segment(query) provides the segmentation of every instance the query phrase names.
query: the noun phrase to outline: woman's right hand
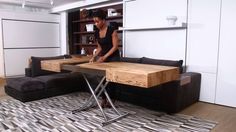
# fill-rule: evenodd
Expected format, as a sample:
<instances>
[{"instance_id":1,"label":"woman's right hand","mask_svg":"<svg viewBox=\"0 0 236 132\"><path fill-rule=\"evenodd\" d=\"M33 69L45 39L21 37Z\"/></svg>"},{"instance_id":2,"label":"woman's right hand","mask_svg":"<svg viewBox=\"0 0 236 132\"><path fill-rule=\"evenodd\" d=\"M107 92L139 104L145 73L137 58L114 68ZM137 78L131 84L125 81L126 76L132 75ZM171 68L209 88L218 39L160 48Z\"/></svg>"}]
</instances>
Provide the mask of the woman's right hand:
<instances>
[{"instance_id":1,"label":"woman's right hand","mask_svg":"<svg viewBox=\"0 0 236 132\"><path fill-rule=\"evenodd\" d=\"M95 59L95 57L92 57L89 61L89 63L93 63Z\"/></svg>"}]
</instances>

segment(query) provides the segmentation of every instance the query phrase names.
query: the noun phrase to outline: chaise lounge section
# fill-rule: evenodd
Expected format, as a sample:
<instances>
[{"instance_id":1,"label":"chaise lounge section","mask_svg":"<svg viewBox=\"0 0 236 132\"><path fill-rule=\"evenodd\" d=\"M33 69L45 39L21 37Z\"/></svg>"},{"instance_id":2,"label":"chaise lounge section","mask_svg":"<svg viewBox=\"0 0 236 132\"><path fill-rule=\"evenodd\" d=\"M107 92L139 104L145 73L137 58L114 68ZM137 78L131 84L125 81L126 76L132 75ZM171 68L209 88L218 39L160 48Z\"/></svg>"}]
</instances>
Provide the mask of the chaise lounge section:
<instances>
[{"instance_id":1,"label":"chaise lounge section","mask_svg":"<svg viewBox=\"0 0 236 132\"><path fill-rule=\"evenodd\" d=\"M50 97L69 93L79 91L83 91L87 86L81 74L77 73L72 73L65 71L61 73L52 72L43 70L41 70L40 62L43 60L58 59L69 58L72 56L65 55L64 56L48 57L31 57L32 62L29 68L26 68L25 72L26 76L25 77L9 78L6 79L5 92L10 96L23 102L26 102L41 99Z\"/></svg>"}]
</instances>

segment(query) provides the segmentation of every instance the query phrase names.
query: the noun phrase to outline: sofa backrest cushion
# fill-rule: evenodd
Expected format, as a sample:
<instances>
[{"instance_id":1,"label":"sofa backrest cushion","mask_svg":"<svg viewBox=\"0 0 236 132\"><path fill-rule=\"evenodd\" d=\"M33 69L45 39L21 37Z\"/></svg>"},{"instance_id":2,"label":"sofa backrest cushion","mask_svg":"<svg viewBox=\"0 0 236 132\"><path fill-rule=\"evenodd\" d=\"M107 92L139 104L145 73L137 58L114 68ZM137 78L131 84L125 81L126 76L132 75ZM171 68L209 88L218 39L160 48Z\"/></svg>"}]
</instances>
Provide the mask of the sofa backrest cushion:
<instances>
[{"instance_id":1,"label":"sofa backrest cushion","mask_svg":"<svg viewBox=\"0 0 236 132\"><path fill-rule=\"evenodd\" d=\"M47 57L36 57L32 56L31 59L31 69L32 77L40 76L43 75L54 74L55 72L48 71L44 70L41 69L41 61L44 60L51 60L58 59L71 58L71 56L69 55L60 55L62 56Z\"/></svg>"},{"instance_id":2,"label":"sofa backrest cushion","mask_svg":"<svg viewBox=\"0 0 236 132\"><path fill-rule=\"evenodd\" d=\"M183 66L182 68L183 60L176 61L172 60L165 60L155 59L144 57L141 59L141 63L146 64L162 65L166 66L170 66L179 67L179 72L182 73L183 71Z\"/></svg>"},{"instance_id":3,"label":"sofa backrest cushion","mask_svg":"<svg viewBox=\"0 0 236 132\"><path fill-rule=\"evenodd\" d=\"M137 63L141 63L141 58L133 58L125 57L121 57L120 61L123 62Z\"/></svg>"}]
</instances>

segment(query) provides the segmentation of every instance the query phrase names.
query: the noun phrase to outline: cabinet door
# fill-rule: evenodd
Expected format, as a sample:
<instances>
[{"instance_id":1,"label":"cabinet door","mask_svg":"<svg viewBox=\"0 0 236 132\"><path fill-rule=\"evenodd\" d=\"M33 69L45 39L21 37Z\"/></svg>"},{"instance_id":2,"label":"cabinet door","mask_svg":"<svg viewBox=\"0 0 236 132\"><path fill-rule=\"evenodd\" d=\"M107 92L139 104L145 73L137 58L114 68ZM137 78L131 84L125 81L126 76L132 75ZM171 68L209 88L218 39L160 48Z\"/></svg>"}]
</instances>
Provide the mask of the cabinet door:
<instances>
[{"instance_id":1,"label":"cabinet door","mask_svg":"<svg viewBox=\"0 0 236 132\"><path fill-rule=\"evenodd\" d=\"M152 58L172 60L185 60L185 56L186 36L186 30L165 30L161 31L157 30L158 31L154 31L150 30L152 31L139 31L131 32L133 31L128 32L128 30L125 34L125 49L124 47L125 52L125 56L132 57L142 57L144 56Z\"/></svg>"},{"instance_id":2,"label":"cabinet door","mask_svg":"<svg viewBox=\"0 0 236 132\"><path fill-rule=\"evenodd\" d=\"M4 48L27 48L46 47L60 47L59 36L60 31L59 27L59 23L45 22L28 21L14 20L3 20L3 32Z\"/></svg>"},{"instance_id":3,"label":"cabinet door","mask_svg":"<svg viewBox=\"0 0 236 132\"><path fill-rule=\"evenodd\" d=\"M203 101L213 103L215 102L216 78L217 66L217 62L219 37L219 33L220 11L220 6L221 0L207 0L207 2L204 0L190 0L189 3L188 27L187 44L187 70L190 71L198 72L202 74L202 80L201 85L200 100Z\"/></svg>"},{"instance_id":4,"label":"cabinet door","mask_svg":"<svg viewBox=\"0 0 236 132\"><path fill-rule=\"evenodd\" d=\"M177 16L176 26L177 25L181 25L181 23L186 22L187 0L140 0L136 0L134 1L129 1L125 2L125 14L124 12L125 21L124 26L129 28L130 27L134 28L147 27L160 27L164 26L164 27L168 26L167 16Z\"/></svg>"},{"instance_id":5,"label":"cabinet door","mask_svg":"<svg viewBox=\"0 0 236 132\"><path fill-rule=\"evenodd\" d=\"M124 7L125 8L124 13L124 24L123 24L125 28L142 29L146 30L126 31L124 33L124 56L133 57L143 57L143 56L160 59L164 59L179 60L181 59L185 61L186 39L186 29L177 30L175 29L168 30L164 29L165 30L160 30L160 28L169 27L167 19L168 16L175 16L178 18L176 24L171 26L172 28L176 26L181 26L182 23L186 23L187 7L187 0L149 0L148 2L145 0L138 0L134 1L129 1L125 2Z\"/></svg>"},{"instance_id":6,"label":"cabinet door","mask_svg":"<svg viewBox=\"0 0 236 132\"><path fill-rule=\"evenodd\" d=\"M31 56L46 57L52 56L56 56L60 55L60 48L39 48L37 49L5 49L4 51L5 69L6 76L13 76L20 75L24 75L25 71L25 68L29 66L28 63L28 61ZM16 60L17 57L17 62Z\"/></svg>"},{"instance_id":7,"label":"cabinet door","mask_svg":"<svg viewBox=\"0 0 236 132\"><path fill-rule=\"evenodd\" d=\"M236 24L235 26L236 20L236 14L235 16L236 8L236 1L234 0L223 0L222 3L222 11L221 22L220 37L219 56L218 69L217 82L216 99L216 103L219 104L236 107L236 81L235 77L236 73L236 61L235 57L236 47L236 41L235 37L236 31Z\"/></svg>"}]
</instances>

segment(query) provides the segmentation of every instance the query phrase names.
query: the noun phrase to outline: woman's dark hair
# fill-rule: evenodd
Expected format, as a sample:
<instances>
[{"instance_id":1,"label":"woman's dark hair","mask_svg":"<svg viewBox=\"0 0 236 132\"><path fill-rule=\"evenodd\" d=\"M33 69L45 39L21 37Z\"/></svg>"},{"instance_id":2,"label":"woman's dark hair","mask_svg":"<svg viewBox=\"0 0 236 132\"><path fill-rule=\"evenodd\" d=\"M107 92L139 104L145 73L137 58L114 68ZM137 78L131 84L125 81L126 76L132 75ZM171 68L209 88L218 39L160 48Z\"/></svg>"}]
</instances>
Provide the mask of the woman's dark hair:
<instances>
[{"instance_id":1,"label":"woman's dark hair","mask_svg":"<svg viewBox=\"0 0 236 132\"><path fill-rule=\"evenodd\" d=\"M103 20L107 19L106 18L106 12L100 9L97 10L93 13L93 17L97 17Z\"/></svg>"}]
</instances>

